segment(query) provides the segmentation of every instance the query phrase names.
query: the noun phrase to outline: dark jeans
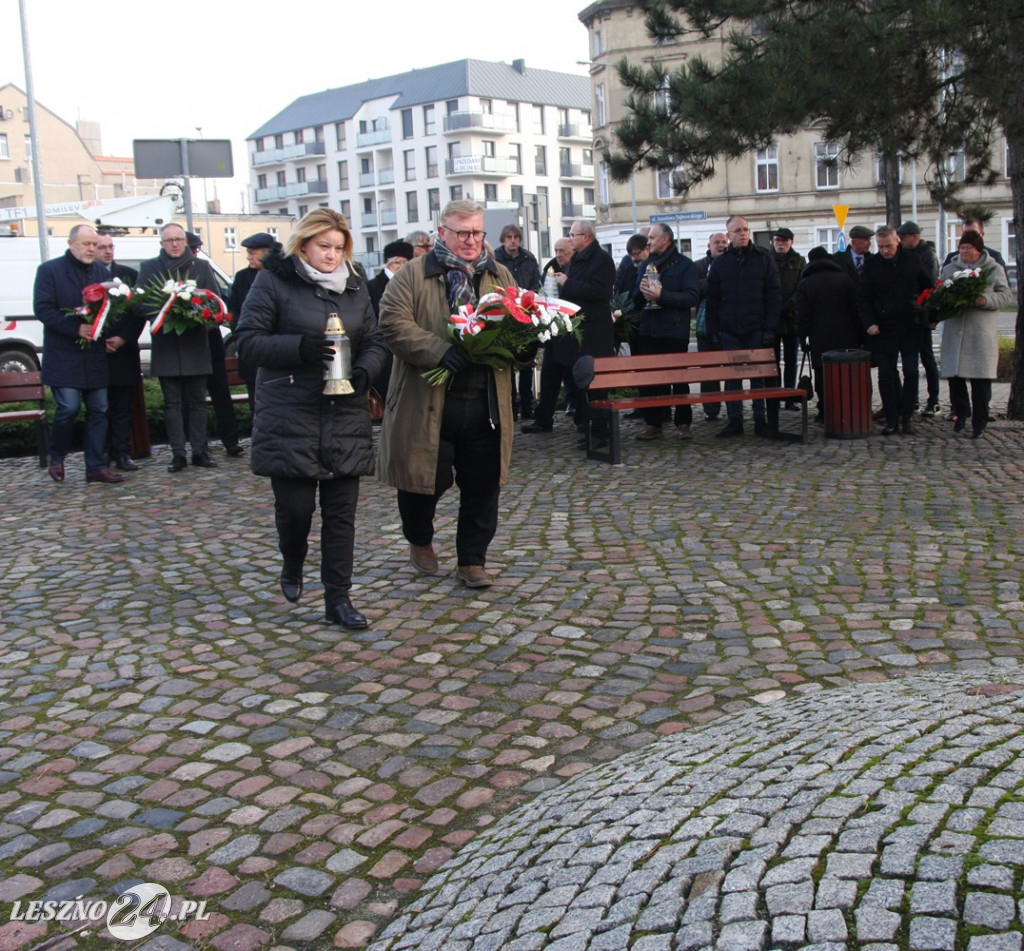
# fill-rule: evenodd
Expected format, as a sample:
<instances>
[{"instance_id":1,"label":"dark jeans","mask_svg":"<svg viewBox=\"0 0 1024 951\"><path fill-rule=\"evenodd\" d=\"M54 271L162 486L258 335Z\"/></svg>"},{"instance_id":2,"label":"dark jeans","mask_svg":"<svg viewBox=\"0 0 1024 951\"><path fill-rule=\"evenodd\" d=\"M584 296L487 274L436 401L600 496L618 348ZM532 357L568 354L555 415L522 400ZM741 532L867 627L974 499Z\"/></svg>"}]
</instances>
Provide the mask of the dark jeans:
<instances>
[{"instance_id":1,"label":"dark jeans","mask_svg":"<svg viewBox=\"0 0 1024 951\"><path fill-rule=\"evenodd\" d=\"M186 451L186 419L188 420L187 439L191 446L193 454L201 454L207 452L207 408L205 402L207 376L189 376L185 377L160 377L160 384L164 399L165 425L174 456L184 456Z\"/></svg>"},{"instance_id":2,"label":"dark jeans","mask_svg":"<svg viewBox=\"0 0 1024 951\"><path fill-rule=\"evenodd\" d=\"M322 480L272 477L271 482L275 498L275 519L282 556L286 562L300 565L304 562L308 547L308 541L318 488L321 508L321 577L325 590L325 604L329 610L347 596L350 589L354 557L355 519L359 489L359 477Z\"/></svg>"},{"instance_id":3,"label":"dark jeans","mask_svg":"<svg viewBox=\"0 0 1024 951\"><path fill-rule=\"evenodd\" d=\"M794 333L783 333L776 336L775 348L776 362L779 363L781 357L782 361L783 385L788 388L796 387L798 362L798 335Z\"/></svg>"},{"instance_id":4,"label":"dark jeans","mask_svg":"<svg viewBox=\"0 0 1024 951\"><path fill-rule=\"evenodd\" d=\"M537 425L552 428L558 397L564 380L566 381L567 395L567 403L575 403L576 395L571 379L571 367L555 361L550 347L546 346L541 367L539 399L534 410L534 418Z\"/></svg>"},{"instance_id":5,"label":"dark jeans","mask_svg":"<svg viewBox=\"0 0 1024 951\"><path fill-rule=\"evenodd\" d=\"M683 353L688 350L689 341L685 339L641 337L636 338L633 352L637 355ZM661 427L671 416L675 426L690 425L692 421L692 407L688 405L674 407L668 407L658 407L643 410L643 418L648 426ZM651 386L643 388L640 395L649 396L689 393L689 384Z\"/></svg>"},{"instance_id":6,"label":"dark jeans","mask_svg":"<svg viewBox=\"0 0 1024 951\"><path fill-rule=\"evenodd\" d=\"M704 413L708 419L717 419L720 414L721 408L721 403L716 402L712 403L704 403ZM712 351L716 349L709 338L704 335L700 334L697 337L697 346L698 352L703 352ZM720 392L721 388L721 381L707 381L700 384L700 393Z\"/></svg>"},{"instance_id":7,"label":"dark jeans","mask_svg":"<svg viewBox=\"0 0 1024 951\"><path fill-rule=\"evenodd\" d=\"M892 354L877 353L879 389L888 426L895 427L900 417L906 422L910 420L918 401L918 377L919 373L917 339L913 334L909 336L901 342L900 352ZM903 378L901 387L898 360L902 367Z\"/></svg>"},{"instance_id":8,"label":"dark jeans","mask_svg":"<svg viewBox=\"0 0 1024 951\"><path fill-rule=\"evenodd\" d=\"M735 334L724 331L720 332L721 349L726 350L757 349L764 346L764 333L759 330L740 334ZM743 414L742 401L737 400L726 403L727 415L730 421L742 422ZM766 408L764 399L754 399L752 403L752 414L755 422L766 421ZM742 389L742 379L725 380L724 390L728 392ZM750 379L750 389L759 389L766 387L766 380L762 378Z\"/></svg>"},{"instance_id":9,"label":"dark jeans","mask_svg":"<svg viewBox=\"0 0 1024 951\"><path fill-rule=\"evenodd\" d=\"M108 400L106 388L80 389L72 387L50 387L57 408L51 425L50 440L50 453L52 461L63 462L69 450L74 422L84 400L86 408L84 435L84 455L87 474L107 468L105 445L108 424L107 415Z\"/></svg>"},{"instance_id":10,"label":"dark jeans","mask_svg":"<svg viewBox=\"0 0 1024 951\"><path fill-rule=\"evenodd\" d=\"M975 429L984 428L988 421L992 389L992 380L970 378L970 398L968 394L968 380L961 377L951 377L948 381L953 414L964 421L969 416Z\"/></svg>"},{"instance_id":11,"label":"dark jeans","mask_svg":"<svg viewBox=\"0 0 1024 951\"><path fill-rule=\"evenodd\" d=\"M219 329L209 330L212 371L206 382L206 389L209 394L214 410L219 438L224 446L229 447L237 445L239 440L239 427L227 379L223 339Z\"/></svg>"},{"instance_id":12,"label":"dark jeans","mask_svg":"<svg viewBox=\"0 0 1024 951\"><path fill-rule=\"evenodd\" d=\"M523 419L529 419L533 417L534 409L534 371L532 366L527 369L512 369L512 395L513 405Z\"/></svg>"},{"instance_id":13,"label":"dark jeans","mask_svg":"<svg viewBox=\"0 0 1024 951\"><path fill-rule=\"evenodd\" d=\"M500 489L501 443L500 432L491 425L486 398L465 399L454 396L449 392L446 396L443 410L434 494L430 495L398 490L397 497L404 537L413 545L428 546L434 538L434 518L438 501L453 484L457 484L460 494L456 539L457 561L460 566L485 565L487 549L496 532Z\"/></svg>"},{"instance_id":14,"label":"dark jeans","mask_svg":"<svg viewBox=\"0 0 1024 951\"><path fill-rule=\"evenodd\" d=\"M132 435L135 385L113 385L108 388L108 438L112 456L130 455L132 447L131 441Z\"/></svg>"},{"instance_id":15,"label":"dark jeans","mask_svg":"<svg viewBox=\"0 0 1024 951\"><path fill-rule=\"evenodd\" d=\"M932 332L930 327L926 325L920 331L919 347L920 361L925 373L928 402L937 404L939 400L940 388L940 378L933 347Z\"/></svg>"}]
</instances>

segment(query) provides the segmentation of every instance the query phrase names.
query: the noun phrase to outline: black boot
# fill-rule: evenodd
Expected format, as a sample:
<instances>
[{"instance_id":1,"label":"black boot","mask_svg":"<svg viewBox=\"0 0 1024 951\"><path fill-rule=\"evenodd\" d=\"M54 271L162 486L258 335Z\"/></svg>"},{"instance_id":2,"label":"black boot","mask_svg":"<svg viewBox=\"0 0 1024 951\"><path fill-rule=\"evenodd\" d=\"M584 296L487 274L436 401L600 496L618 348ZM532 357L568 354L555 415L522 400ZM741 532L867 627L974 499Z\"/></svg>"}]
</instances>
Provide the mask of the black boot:
<instances>
[{"instance_id":1,"label":"black boot","mask_svg":"<svg viewBox=\"0 0 1024 951\"><path fill-rule=\"evenodd\" d=\"M118 470L125 471L137 471L139 467L131 458L127 453L118 453L115 457L115 463Z\"/></svg>"},{"instance_id":2,"label":"black boot","mask_svg":"<svg viewBox=\"0 0 1024 951\"><path fill-rule=\"evenodd\" d=\"M345 597L338 600L336 604L326 606L325 619L330 622L337 623L348 629L362 629L368 627L368 620L353 607L349 598Z\"/></svg>"},{"instance_id":3,"label":"black boot","mask_svg":"<svg viewBox=\"0 0 1024 951\"><path fill-rule=\"evenodd\" d=\"M300 598L303 590L302 569L302 563L288 562L286 561L282 568L280 579L280 583L283 596L291 603L296 603Z\"/></svg>"}]
</instances>

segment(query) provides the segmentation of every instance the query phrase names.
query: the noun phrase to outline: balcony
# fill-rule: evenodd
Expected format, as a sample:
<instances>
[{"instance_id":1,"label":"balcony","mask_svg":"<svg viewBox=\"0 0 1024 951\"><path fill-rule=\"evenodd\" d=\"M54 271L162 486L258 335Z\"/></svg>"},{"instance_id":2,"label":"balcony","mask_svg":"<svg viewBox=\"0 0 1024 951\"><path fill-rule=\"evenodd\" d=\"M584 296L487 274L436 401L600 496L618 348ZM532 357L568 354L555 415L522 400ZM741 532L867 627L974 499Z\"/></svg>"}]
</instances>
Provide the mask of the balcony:
<instances>
[{"instance_id":1,"label":"balcony","mask_svg":"<svg viewBox=\"0 0 1024 951\"><path fill-rule=\"evenodd\" d=\"M390 126L384 128L358 133L357 138L357 148L364 148L386 143L390 143L392 140Z\"/></svg>"},{"instance_id":2,"label":"balcony","mask_svg":"<svg viewBox=\"0 0 1024 951\"><path fill-rule=\"evenodd\" d=\"M517 131L515 117L509 114L476 112L454 112L443 118L443 134L451 134L477 131L491 133L509 133Z\"/></svg>"},{"instance_id":3,"label":"balcony","mask_svg":"<svg viewBox=\"0 0 1024 951\"><path fill-rule=\"evenodd\" d=\"M309 142L276 149L258 151L252 154L252 163L253 167L273 164L277 164L312 156L321 156L325 154L325 142Z\"/></svg>"},{"instance_id":4,"label":"balcony","mask_svg":"<svg viewBox=\"0 0 1024 951\"><path fill-rule=\"evenodd\" d=\"M358 252L353 255L353 261L364 266L368 270L379 268L383 263L381 259L382 255L380 251L369 251L367 252Z\"/></svg>"},{"instance_id":5,"label":"balcony","mask_svg":"<svg viewBox=\"0 0 1024 951\"><path fill-rule=\"evenodd\" d=\"M583 124L560 124L558 127L558 138L563 139L568 139L588 142L592 140L592 130L590 126Z\"/></svg>"},{"instance_id":6,"label":"balcony","mask_svg":"<svg viewBox=\"0 0 1024 951\"><path fill-rule=\"evenodd\" d=\"M378 175L378 182L381 186L395 183L395 171L393 167L389 167L380 169Z\"/></svg>"},{"instance_id":7,"label":"balcony","mask_svg":"<svg viewBox=\"0 0 1024 951\"><path fill-rule=\"evenodd\" d=\"M592 219L596 217L596 204L562 204L561 217L564 219Z\"/></svg>"},{"instance_id":8,"label":"balcony","mask_svg":"<svg viewBox=\"0 0 1024 951\"><path fill-rule=\"evenodd\" d=\"M276 201L309 195L328 194L328 184L326 180L313 180L313 181L290 183L283 186L275 186L256 190L256 203Z\"/></svg>"},{"instance_id":9,"label":"balcony","mask_svg":"<svg viewBox=\"0 0 1024 951\"><path fill-rule=\"evenodd\" d=\"M385 209L370 213L363 213L361 217L361 227L366 228L372 228L394 226L397 222L397 212L393 209Z\"/></svg>"},{"instance_id":10,"label":"balcony","mask_svg":"<svg viewBox=\"0 0 1024 951\"><path fill-rule=\"evenodd\" d=\"M360 173L358 183L359 181L359 188L371 188L375 186L376 182L376 174L372 171Z\"/></svg>"},{"instance_id":11,"label":"balcony","mask_svg":"<svg viewBox=\"0 0 1024 951\"><path fill-rule=\"evenodd\" d=\"M494 156L478 155L469 155L446 160L445 165L445 174L449 177L480 175L492 175L498 177L505 177L521 173L518 160L511 158L499 158Z\"/></svg>"},{"instance_id":12,"label":"balcony","mask_svg":"<svg viewBox=\"0 0 1024 951\"><path fill-rule=\"evenodd\" d=\"M595 178L595 166L591 164L560 164L560 177L568 179L577 179L592 182Z\"/></svg>"}]
</instances>

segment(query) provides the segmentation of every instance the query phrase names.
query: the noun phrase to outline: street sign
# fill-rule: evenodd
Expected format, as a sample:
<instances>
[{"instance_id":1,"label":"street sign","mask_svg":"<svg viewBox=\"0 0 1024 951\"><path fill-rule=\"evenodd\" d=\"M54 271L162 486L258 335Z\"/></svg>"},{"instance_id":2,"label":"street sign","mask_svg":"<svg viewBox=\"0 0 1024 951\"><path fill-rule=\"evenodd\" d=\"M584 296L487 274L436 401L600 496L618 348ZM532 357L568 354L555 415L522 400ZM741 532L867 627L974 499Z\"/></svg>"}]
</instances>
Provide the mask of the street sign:
<instances>
[{"instance_id":1,"label":"street sign","mask_svg":"<svg viewBox=\"0 0 1024 951\"><path fill-rule=\"evenodd\" d=\"M233 164L230 140L215 140L209 139L195 140L174 139L170 140L133 140L133 152L136 177L146 179L163 179L184 176L204 178L233 177Z\"/></svg>"},{"instance_id":2,"label":"street sign","mask_svg":"<svg viewBox=\"0 0 1024 951\"><path fill-rule=\"evenodd\" d=\"M681 212L649 215L649 221L651 224L660 223L666 223L692 221L702 221L707 219L707 213L704 211L692 211L688 212Z\"/></svg>"}]
</instances>

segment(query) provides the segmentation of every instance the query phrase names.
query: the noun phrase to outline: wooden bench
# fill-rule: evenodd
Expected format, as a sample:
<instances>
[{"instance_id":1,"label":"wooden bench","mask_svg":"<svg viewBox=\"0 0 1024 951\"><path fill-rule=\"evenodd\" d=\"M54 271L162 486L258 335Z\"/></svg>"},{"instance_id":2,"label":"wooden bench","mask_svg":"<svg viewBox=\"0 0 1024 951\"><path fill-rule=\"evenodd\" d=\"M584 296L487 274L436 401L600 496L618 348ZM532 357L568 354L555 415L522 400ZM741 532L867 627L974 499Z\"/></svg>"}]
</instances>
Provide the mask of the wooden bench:
<instances>
[{"instance_id":1,"label":"wooden bench","mask_svg":"<svg viewBox=\"0 0 1024 951\"><path fill-rule=\"evenodd\" d=\"M0 422L10 422L33 421L35 425L40 467L46 469L49 459L48 428L46 420L45 395L40 371L19 373L0 373L0 405L8 405L14 403L37 403L35 407L4 411L0 412Z\"/></svg>"},{"instance_id":2,"label":"wooden bench","mask_svg":"<svg viewBox=\"0 0 1024 951\"><path fill-rule=\"evenodd\" d=\"M238 368L239 360L237 356L227 356L225 359L225 365L227 376L227 380L229 387L246 386L246 382L239 374ZM232 402L248 402L248 389L244 392L231 394Z\"/></svg>"},{"instance_id":3,"label":"wooden bench","mask_svg":"<svg viewBox=\"0 0 1024 951\"><path fill-rule=\"evenodd\" d=\"M586 433L587 457L617 465L621 460L621 441L618 411L624 410L762 399L768 400L768 424L773 438L806 442L808 429L807 393L803 390L772 385L763 387L704 393L644 395L643 388L673 384L697 384L716 381L766 379L767 384L777 380L778 369L772 347L751 350L709 351L621 357L600 357L594 359L595 375L587 390L610 391L640 387L640 395L588 400L590 408L608 411L610 417L607 453L593 448L592 419L588 419ZM800 435L778 432L778 409L780 400L800 400L802 418Z\"/></svg>"}]
</instances>

